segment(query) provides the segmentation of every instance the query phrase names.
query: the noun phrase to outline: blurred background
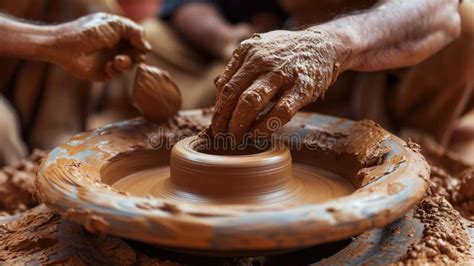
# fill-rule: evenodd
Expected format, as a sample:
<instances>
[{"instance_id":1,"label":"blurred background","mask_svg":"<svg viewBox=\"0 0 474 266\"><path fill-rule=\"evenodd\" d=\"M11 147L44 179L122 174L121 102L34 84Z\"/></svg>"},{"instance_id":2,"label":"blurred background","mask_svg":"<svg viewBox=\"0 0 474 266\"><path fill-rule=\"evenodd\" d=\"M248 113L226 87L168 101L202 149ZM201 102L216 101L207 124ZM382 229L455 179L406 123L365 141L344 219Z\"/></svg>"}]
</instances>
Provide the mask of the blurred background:
<instances>
[{"instance_id":1,"label":"blurred background","mask_svg":"<svg viewBox=\"0 0 474 266\"><path fill-rule=\"evenodd\" d=\"M240 42L255 33L279 29L300 29L305 25L324 22L340 14L370 7L377 1L350 1L334 0L316 1L302 0L258 1L114 0L17 0L13 1L0 1L0 12L28 20L44 23L58 23L73 20L90 13L105 12L127 17L142 25L153 50L148 54L146 63L167 70L180 87L183 97L183 109L210 107L214 105L215 97L214 78L223 71L230 56ZM429 142L437 149L452 152L467 162L474 164L474 96L473 92L474 68L474 14L472 5L460 8L463 24L462 36L448 47L425 62L412 68L372 73L345 73L329 90L325 98L305 109L352 119L371 119L397 134ZM0 165L13 163L35 148L49 149L63 142L73 135L111 122L135 117L140 115L131 104L129 94L134 75L133 70L118 79L102 83L93 83L78 79L59 67L42 62L3 57L0 61L0 143L4 143L0 149Z\"/></svg>"}]
</instances>

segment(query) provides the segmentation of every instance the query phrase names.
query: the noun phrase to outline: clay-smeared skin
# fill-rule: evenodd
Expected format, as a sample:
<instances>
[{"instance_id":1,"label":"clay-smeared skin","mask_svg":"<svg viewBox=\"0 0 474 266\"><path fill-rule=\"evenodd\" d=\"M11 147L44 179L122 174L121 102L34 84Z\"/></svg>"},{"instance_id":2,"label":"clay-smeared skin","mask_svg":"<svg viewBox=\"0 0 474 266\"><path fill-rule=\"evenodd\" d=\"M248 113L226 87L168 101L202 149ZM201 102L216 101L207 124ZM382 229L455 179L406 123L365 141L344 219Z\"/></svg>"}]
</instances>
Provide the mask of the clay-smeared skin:
<instances>
[{"instance_id":1,"label":"clay-smeared skin","mask_svg":"<svg viewBox=\"0 0 474 266\"><path fill-rule=\"evenodd\" d=\"M276 131L293 117L299 109L323 96L328 87L333 83L344 69L350 51L344 49L341 43L337 43L333 37L326 33L309 30L303 31L275 31L263 34L256 34L251 38L243 42L235 52L225 71L215 80L218 96L215 115L212 120L211 130L214 135L227 131L235 135L238 140L249 130L254 132L258 129L260 133L272 133ZM281 95L273 108L260 120L256 122L259 115L270 103L276 95ZM272 128L267 127L267 120L279 118L280 126Z\"/></svg>"},{"instance_id":2,"label":"clay-smeared skin","mask_svg":"<svg viewBox=\"0 0 474 266\"><path fill-rule=\"evenodd\" d=\"M135 107L142 113L145 118L156 122L160 122L164 121L173 115L177 113L181 106L181 95L179 89L167 72L154 67L139 63L134 82L132 94L132 101Z\"/></svg>"},{"instance_id":3,"label":"clay-smeared skin","mask_svg":"<svg viewBox=\"0 0 474 266\"><path fill-rule=\"evenodd\" d=\"M57 64L62 66L76 75L82 78L93 80L103 80L109 78L115 78L123 71L130 68L133 63L144 61L144 57L151 47L149 43L145 40L144 31L139 25L125 18L103 13L98 13L86 16L74 21L56 26L53 32L54 38L51 44L40 57L44 57Z\"/></svg>"}]
</instances>

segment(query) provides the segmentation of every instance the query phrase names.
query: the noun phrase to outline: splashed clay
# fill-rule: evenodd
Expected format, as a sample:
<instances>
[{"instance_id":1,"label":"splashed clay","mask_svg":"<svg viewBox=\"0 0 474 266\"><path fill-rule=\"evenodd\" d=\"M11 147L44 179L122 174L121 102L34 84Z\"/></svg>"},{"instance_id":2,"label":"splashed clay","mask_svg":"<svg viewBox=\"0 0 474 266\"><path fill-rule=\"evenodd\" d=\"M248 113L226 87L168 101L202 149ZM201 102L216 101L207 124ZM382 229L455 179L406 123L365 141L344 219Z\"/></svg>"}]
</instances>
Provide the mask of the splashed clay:
<instances>
[{"instance_id":1,"label":"splashed clay","mask_svg":"<svg viewBox=\"0 0 474 266\"><path fill-rule=\"evenodd\" d=\"M30 157L21 161L17 164L3 168L0 172L0 215L16 214L24 211L27 209L37 205L37 201L34 196L35 192L34 182L35 182L39 161L45 154L43 151L35 150Z\"/></svg>"}]
</instances>

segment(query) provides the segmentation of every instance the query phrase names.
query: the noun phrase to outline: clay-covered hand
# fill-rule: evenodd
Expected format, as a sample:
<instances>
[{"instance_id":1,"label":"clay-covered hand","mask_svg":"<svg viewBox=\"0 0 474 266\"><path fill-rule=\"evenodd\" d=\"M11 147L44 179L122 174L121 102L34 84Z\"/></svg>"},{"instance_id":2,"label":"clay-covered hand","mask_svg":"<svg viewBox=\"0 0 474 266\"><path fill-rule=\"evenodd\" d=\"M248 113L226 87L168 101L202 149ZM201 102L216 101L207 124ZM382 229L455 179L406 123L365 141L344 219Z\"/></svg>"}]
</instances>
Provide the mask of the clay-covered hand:
<instances>
[{"instance_id":1,"label":"clay-covered hand","mask_svg":"<svg viewBox=\"0 0 474 266\"><path fill-rule=\"evenodd\" d=\"M338 37L325 31L311 30L301 31L274 31L263 34L256 34L251 38L243 42L235 51L224 72L216 78L217 96L216 110L212 120L211 131L214 136L219 133L228 132L232 134L239 140L249 131L253 137L268 137L291 119L299 109L323 96L328 87L334 82L340 73L346 69L351 51Z\"/></svg>"},{"instance_id":2,"label":"clay-covered hand","mask_svg":"<svg viewBox=\"0 0 474 266\"><path fill-rule=\"evenodd\" d=\"M77 76L83 78L96 81L115 78L123 71L130 68L134 62L143 62L146 54L151 48L150 44L146 41L143 28L137 24L128 19L113 15L102 13L97 13L83 17L71 22L55 26L52 33L54 37L47 56L51 62L58 64L70 71Z\"/></svg>"}]
</instances>

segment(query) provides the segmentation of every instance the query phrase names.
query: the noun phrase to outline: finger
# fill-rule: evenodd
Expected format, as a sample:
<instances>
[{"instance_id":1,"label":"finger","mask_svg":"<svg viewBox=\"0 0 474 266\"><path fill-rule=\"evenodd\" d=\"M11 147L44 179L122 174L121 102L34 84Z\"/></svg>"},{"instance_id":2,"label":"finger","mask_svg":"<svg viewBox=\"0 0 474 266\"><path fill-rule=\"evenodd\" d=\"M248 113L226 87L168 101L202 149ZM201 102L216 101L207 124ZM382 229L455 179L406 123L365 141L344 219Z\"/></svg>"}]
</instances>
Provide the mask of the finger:
<instances>
[{"instance_id":1,"label":"finger","mask_svg":"<svg viewBox=\"0 0 474 266\"><path fill-rule=\"evenodd\" d=\"M142 53L138 53L133 56L134 60L134 62L138 63L142 63L145 62L146 58L146 55Z\"/></svg>"},{"instance_id":2,"label":"finger","mask_svg":"<svg viewBox=\"0 0 474 266\"><path fill-rule=\"evenodd\" d=\"M233 53L233 54L223 73L216 77L215 82L215 87L216 85L218 95L219 95L224 85L228 83L233 76L238 70L242 65L247 55L249 49L249 45L240 45Z\"/></svg>"},{"instance_id":3,"label":"finger","mask_svg":"<svg viewBox=\"0 0 474 266\"><path fill-rule=\"evenodd\" d=\"M105 71L109 79L116 79L121 73L114 67L114 63L111 61L112 62L108 62L105 67Z\"/></svg>"},{"instance_id":4,"label":"finger","mask_svg":"<svg viewBox=\"0 0 474 266\"><path fill-rule=\"evenodd\" d=\"M133 47L139 51L143 53L147 53L147 52L151 51L152 47L150 43L146 40L145 35L143 30L141 30L132 35L130 42Z\"/></svg>"},{"instance_id":5,"label":"finger","mask_svg":"<svg viewBox=\"0 0 474 266\"><path fill-rule=\"evenodd\" d=\"M132 64L131 58L127 55L118 55L114 57L113 64L115 68L115 69L121 72L122 71L127 70L131 68Z\"/></svg>"},{"instance_id":6,"label":"finger","mask_svg":"<svg viewBox=\"0 0 474 266\"><path fill-rule=\"evenodd\" d=\"M297 84L291 89L286 92L278 101L275 105L262 120L257 123L252 129L252 136L255 138L270 138L272 134L276 132L282 128L300 109L311 102L311 90L300 84Z\"/></svg>"},{"instance_id":7,"label":"finger","mask_svg":"<svg viewBox=\"0 0 474 266\"><path fill-rule=\"evenodd\" d=\"M244 64L242 68L236 73L228 83L224 85L221 92L218 96L217 101L215 107L215 112L212 118L211 130L214 135L225 132L227 129L228 123L234 109L241 94L247 87L251 85L255 78L261 73L261 69L260 69L254 64L250 62Z\"/></svg>"},{"instance_id":8,"label":"finger","mask_svg":"<svg viewBox=\"0 0 474 266\"><path fill-rule=\"evenodd\" d=\"M133 48L137 49L139 51L146 53L151 50L151 44L147 41L145 37L145 33L142 27L129 19L124 18L120 17L117 17L112 25L113 25L115 30L119 32L121 39L128 39Z\"/></svg>"},{"instance_id":9,"label":"finger","mask_svg":"<svg viewBox=\"0 0 474 266\"><path fill-rule=\"evenodd\" d=\"M133 59L132 63L141 63L145 61L146 57L146 56L144 53L133 49L128 48L126 49L120 50L119 53L120 55L124 55L128 56L132 61Z\"/></svg>"},{"instance_id":10,"label":"finger","mask_svg":"<svg viewBox=\"0 0 474 266\"><path fill-rule=\"evenodd\" d=\"M243 136L251 127L255 122L260 113L267 107L271 100L277 93L284 83L273 73L271 74L267 74L256 80L253 83L249 88L242 93L229 123L229 133L234 135L236 140L242 140Z\"/></svg>"}]
</instances>

